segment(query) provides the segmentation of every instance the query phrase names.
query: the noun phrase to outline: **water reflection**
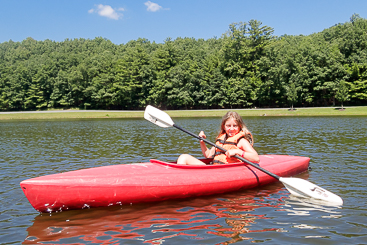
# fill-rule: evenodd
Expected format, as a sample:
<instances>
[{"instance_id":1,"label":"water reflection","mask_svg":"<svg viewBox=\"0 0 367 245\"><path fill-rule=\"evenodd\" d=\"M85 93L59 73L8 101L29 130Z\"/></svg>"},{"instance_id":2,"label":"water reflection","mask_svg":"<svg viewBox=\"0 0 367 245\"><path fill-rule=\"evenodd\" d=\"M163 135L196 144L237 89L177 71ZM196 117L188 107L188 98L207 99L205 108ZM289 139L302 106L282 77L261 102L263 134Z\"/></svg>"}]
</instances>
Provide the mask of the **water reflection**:
<instances>
[{"instance_id":1,"label":"water reflection","mask_svg":"<svg viewBox=\"0 0 367 245\"><path fill-rule=\"evenodd\" d=\"M94 209L79 211L70 211L51 215L41 214L36 217L32 226L27 229L28 235L23 244L44 243L54 242L60 243L79 240L95 243L103 243L124 242L127 238L131 242L141 243L160 244L174 237L176 242L180 241L191 244L219 236L224 244L231 243L246 239L251 239L251 235L247 238L242 235L253 232L278 231L277 227L269 228L254 229L253 225L260 219L269 219L265 214L257 214L256 209L267 208L280 208L286 194L282 185L276 185L264 190L257 189L218 196L191 199L182 201L170 201L158 203Z\"/></svg>"},{"instance_id":2,"label":"water reflection","mask_svg":"<svg viewBox=\"0 0 367 245\"><path fill-rule=\"evenodd\" d=\"M288 215L307 216L311 215L312 211L316 211L323 212L329 214L330 219L331 218L335 218L340 217L340 210L337 210L343 208L340 206L333 206L332 204L325 202L313 199L308 199L291 195L286 199L284 200L285 204L283 206L282 211L284 211L288 212Z\"/></svg>"}]
</instances>

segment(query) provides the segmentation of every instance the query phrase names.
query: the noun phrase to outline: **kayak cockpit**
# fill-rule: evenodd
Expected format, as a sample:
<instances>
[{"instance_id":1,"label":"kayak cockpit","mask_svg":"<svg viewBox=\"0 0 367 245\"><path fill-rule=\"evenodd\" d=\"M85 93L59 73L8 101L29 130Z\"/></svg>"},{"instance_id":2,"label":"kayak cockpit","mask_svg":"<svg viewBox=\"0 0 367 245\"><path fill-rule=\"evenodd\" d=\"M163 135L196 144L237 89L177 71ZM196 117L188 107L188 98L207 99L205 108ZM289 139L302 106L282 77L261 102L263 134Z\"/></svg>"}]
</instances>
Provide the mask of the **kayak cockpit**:
<instances>
[{"instance_id":1,"label":"kayak cockpit","mask_svg":"<svg viewBox=\"0 0 367 245\"><path fill-rule=\"evenodd\" d=\"M249 164L242 162L227 164L220 164L214 165L210 164L213 160L212 158L208 158L206 159L198 159L201 161L205 163L207 165L178 165L177 162L166 162L159 160L154 159L150 159L150 162L154 164L172 167L173 168L193 169L212 168L225 168L232 167L245 166Z\"/></svg>"}]
</instances>

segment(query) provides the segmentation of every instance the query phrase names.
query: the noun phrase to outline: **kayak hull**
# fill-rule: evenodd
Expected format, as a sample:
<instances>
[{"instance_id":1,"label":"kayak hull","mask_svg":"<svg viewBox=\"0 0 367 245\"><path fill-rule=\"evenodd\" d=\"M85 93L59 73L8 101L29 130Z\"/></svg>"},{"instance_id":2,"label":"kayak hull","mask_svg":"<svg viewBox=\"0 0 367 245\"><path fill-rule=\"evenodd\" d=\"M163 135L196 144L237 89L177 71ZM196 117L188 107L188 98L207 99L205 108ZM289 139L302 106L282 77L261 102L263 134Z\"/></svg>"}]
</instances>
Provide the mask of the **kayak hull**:
<instances>
[{"instance_id":1,"label":"kayak hull","mask_svg":"<svg viewBox=\"0 0 367 245\"><path fill-rule=\"evenodd\" d=\"M22 181L20 185L25 195L33 207L40 212L55 212L74 209L80 209L94 207L103 207L117 205L159 201L216 194L257 187L277 181L278 180L245 163L239 163L223 165L189 166L184 166L156 160L150 160L150 162L107 166L85 169L38 177ZM308 170L310 158L306 157L279 155L260 155L260 166L277 175L284 177L292 176Z\"/></svg>"}]
</instances>

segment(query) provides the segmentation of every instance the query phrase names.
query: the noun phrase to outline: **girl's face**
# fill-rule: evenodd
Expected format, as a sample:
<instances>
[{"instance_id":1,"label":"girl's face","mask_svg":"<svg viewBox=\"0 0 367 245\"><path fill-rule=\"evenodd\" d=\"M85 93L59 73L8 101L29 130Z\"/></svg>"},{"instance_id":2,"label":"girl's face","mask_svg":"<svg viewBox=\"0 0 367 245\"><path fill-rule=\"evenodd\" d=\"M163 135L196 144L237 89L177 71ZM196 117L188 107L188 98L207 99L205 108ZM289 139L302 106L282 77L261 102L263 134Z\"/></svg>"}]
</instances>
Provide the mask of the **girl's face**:
<instances>
[{"instance_id":1,"label":"girl's face","mask_svg":"<svg viewBox=\"0 0 367 245\"><path fill-rule=\"evenodd\" d=\"M226 133L229 137L231 137L235 135L239 132L240 129L238 124L237 123L234 119L235 118L230 118L225 122L224 127L224 129Z\"/></svg>"}]
</instances>

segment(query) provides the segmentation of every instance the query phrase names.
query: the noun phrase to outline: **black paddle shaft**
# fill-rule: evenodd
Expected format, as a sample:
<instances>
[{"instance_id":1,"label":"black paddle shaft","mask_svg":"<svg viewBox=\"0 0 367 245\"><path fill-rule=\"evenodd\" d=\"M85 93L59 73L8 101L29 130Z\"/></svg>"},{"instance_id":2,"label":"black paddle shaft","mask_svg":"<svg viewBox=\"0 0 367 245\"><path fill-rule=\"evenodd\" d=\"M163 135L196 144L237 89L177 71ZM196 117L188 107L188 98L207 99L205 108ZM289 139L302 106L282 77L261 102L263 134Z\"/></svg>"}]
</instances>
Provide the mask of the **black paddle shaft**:
<instances>
[{"instance_id":1,"label":"black paddle shaft","mask_svg":"<svg viewBox=\"0 0 367 245\"><path fill-rule=\"evenodd\" d=\"M227 150L211 142L206 139L199 136L175 124L173 124L173 128L174 127L196 138L203 141L208 144L217 148L223 151L224 152L228 151ZM249 161L241 156L236 155L233 157L235 157L240 160L247 163L252 166L273 177L278 180L281 178L277 175L272 173L265 169L264 169L256 164Z\"/></svg>"}]
</instances>

